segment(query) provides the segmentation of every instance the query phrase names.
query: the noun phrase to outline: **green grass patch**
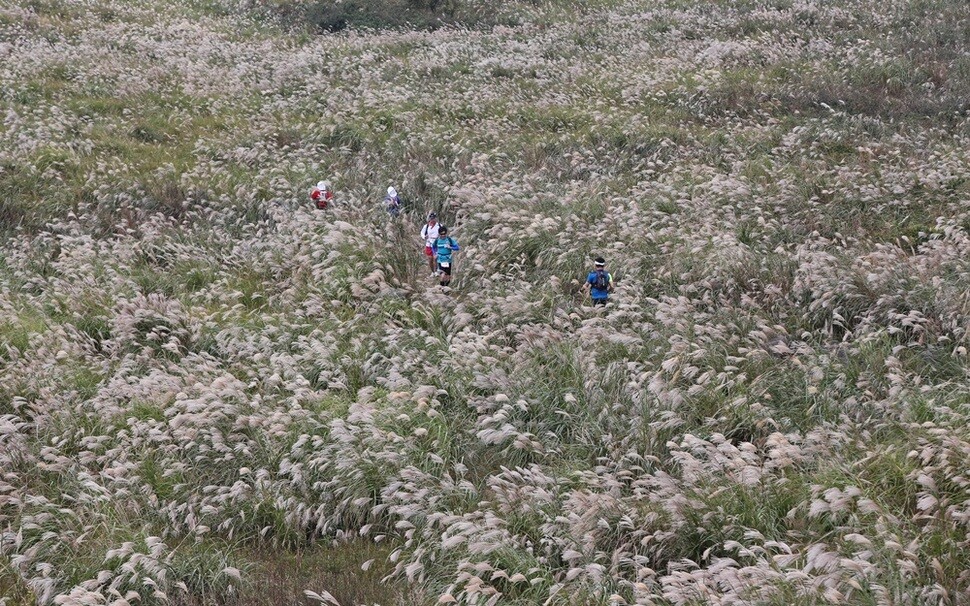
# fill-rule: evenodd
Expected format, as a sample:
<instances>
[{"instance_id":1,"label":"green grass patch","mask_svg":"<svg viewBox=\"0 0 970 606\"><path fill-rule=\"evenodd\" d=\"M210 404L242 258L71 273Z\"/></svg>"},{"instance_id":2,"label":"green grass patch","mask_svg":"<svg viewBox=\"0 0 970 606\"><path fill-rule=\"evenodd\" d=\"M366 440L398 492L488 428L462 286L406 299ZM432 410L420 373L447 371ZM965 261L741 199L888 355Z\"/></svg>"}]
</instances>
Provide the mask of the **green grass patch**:
<instances>
[{"instance_id":1,"label":"green grass patch","mask_svg":"<svg viewBox=\"0 0 970 606\"><path fill-rule=\"evenodd\" d=\"M95 222L101 224L104 231L110 231L119 221L119 210L103 192L96 200L87 184L92 174L99 175L106 170L121 171L128 174L127 182L139 185L144 203L135 209L137 216L127 218L133 225L149 214L159 212L180 220L186 215L185 201L191 197L197 203L201 194L183 187L177 176L196 165L195 146L199 138L211 138L229 130L230 117L211 111L209 100L197 99L177 91L150 93L133 97L118 96L106 89L95 93L89 85L78 91L64 89L72 80L60 70L54 71L61 76L26 83L9 92L27 105L50 104L56 92L63 92L67 99L63 104L81 118L95 122L84 136L91 143L80 153L58 143L42 147L29 156L6 162L0 173L0 233L18 226L31 233L41 229L47 221L77 209L79 204L99 203ZM175 173L158 178L159 170L164 168ZM115 194L129 194L123 187L115 186Z\"/></svg>"},{"instance_id":2,"label":"green grass patch","mask_svg":"<svg viewBox=\"0 0 970 606\"><path fill-rule=\"evenodd\" d=\"M496 22L499 16L493 7L486 7L480 4L473 5L459 0L345 0L339 3L317 1L300 10L294 10L294 2L279 2L277 10L301 19L320 32L338 32L348 28L361 29L436 29L444 25L460 25L466 27L486 27Z\"/></svg>"},{"instance_id":3,"label":"green grass patch","mask_svg":"<svg viewBox=\"0 0 970 606\"><path fill-rule=\"evenodd\" d=\"M179 472L173 472L165 466L165 460L146 452L139 463L138 474L146 486L150 488L160 504L176 497L179 485L184 485L184 476Z\"/></svg>"},{"instance_id":4,"label":"green grass patch","mask_svg":"<svg viewBox=\"0 0 970 606\"><path fill-rule=\"evenodd\" d=\"M382 581L391 568L387 560L393 548L389 546L377 546L364 540L327 547L322 546L296 551L282 550L264 547L247 550L242 555L248 563L245 572L246 583L240 594L241 602L253 606L274 606L285 603L302 603L304 590L329 591L340 604L382 604L388 606L399 604L420 604L424 596L415 589L400 583ZM372 562L367 571L360 569L365 562Z\"/></svg>"},{"instance_id":5,"label":"green grass patch","mask_svg":"<svg viewBox=\"0 0 970 606\"><path fill-rule=\"evenodd\" d=\"M19 574L13 569L6 559L0 559L0 595L5 600L5 606L32 606L35 602L34 596L27 585L21 578Z\"/></svg>"},{"instance_id":6,"label":"green grass patch","mask_svg":"<svg viewBox=\"0 0 970 606\"><path fill-rule=\"evenodd\" d=\"M0 320L0 360L8 359L8 348L15 349L17 354L24 354L30 349L32 336L42 334L49 329L48 320L38 313L26 311L21 313L14 317Z\"/></svg>"}]
</instances>

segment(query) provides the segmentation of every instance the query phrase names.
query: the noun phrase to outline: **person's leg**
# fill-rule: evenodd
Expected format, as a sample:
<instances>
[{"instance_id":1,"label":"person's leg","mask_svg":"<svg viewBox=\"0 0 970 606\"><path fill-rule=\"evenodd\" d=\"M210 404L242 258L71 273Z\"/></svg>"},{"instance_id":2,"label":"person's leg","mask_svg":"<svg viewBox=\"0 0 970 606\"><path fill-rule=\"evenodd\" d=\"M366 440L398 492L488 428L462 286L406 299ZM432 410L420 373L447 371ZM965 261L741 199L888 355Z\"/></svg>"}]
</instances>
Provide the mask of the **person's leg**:
<instances>
[{"instance_id":1,"label":"person's leg","mask_svg":"<svg viewBox=\"0 0 970 606\"><path fill-rule=\"evenodd\" d=\"M449 267L441 267L441 277L440 286L449 286L451 279L451 268L449 264Z\"/></svg>"},{"instance_id":2,"label":"person's leg","mask_svg":"<svg viewBox=\"0 0 970 606\"><path fill-rule=\"evenodd\" d=\"M607 299L603 298L601 299L593 299L593 305L596 306L605 306L607 302Z\"/></svg>"},{"instance_id":3,"label":"person's leg","mask_svg":"<svg viewBox=\"0 0 970 606\"><path fill-rule=\"evenodd\" d=\"M425 253L427 254L429 268L433 275L437 273L437 266L435 256L433 251L431 247L426 247Z\"/></svg>"}]
</instances>

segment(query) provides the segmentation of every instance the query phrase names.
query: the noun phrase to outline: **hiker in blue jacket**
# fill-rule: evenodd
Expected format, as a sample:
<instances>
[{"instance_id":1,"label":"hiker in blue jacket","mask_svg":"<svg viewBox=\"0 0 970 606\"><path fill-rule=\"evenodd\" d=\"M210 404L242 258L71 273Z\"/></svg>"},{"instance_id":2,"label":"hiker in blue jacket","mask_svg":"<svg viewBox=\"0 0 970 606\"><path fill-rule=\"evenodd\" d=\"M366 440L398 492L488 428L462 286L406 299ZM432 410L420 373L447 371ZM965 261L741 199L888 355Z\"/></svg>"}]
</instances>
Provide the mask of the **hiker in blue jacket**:
<instances>
[{"instance_id":1,"label":"hiker in blue jacket","mask_svg":"<svg viewBox=\"0 0 970 606\"><path fill-rule=\"evenodd\" d=\"M452 276L452 253L460 250L458 243L448 235L448 228L442 225L438 231L438 236L435 242L434 248L436 253L438 273L441 287L449 286Z\"/></svg>"},{"instance_id":2,"label":"hiker in blue jacket","mask_svg":"<svg viewBox=\"0 0 970 606\"><path fill-rule=\"evenodd\" d=\"M606 305L609 297L609 293L613 291L613 279L611 274L606 271L605 267L606 263L604 258L598 256L594 262L594 271L588 274L584 287L590 290L593 305Z\"/></svg>"}]
</instances>

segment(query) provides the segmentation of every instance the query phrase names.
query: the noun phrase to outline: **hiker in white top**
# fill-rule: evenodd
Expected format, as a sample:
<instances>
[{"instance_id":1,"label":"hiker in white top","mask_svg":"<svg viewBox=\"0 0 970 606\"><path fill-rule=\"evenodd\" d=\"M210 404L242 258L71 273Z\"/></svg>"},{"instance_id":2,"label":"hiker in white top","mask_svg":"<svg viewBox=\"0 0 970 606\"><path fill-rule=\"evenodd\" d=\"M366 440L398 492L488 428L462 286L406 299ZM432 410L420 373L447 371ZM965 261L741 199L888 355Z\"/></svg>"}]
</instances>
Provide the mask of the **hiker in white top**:
<instances>
[{"instance_id":1,"label":"hiker in white top","mask_svg":"<svg viewBox=\"0 0 970 606\"><path fill-rule=\"evenodd\" d=\"M429 213L427 223L421 228L421 237L424 242L424 252L428 260L429 267L432 273L430 277L434 278L437 277L435 243L439 236L440 225L437 221L437 216L435 212Z\"/></svg>"}]
</instances>

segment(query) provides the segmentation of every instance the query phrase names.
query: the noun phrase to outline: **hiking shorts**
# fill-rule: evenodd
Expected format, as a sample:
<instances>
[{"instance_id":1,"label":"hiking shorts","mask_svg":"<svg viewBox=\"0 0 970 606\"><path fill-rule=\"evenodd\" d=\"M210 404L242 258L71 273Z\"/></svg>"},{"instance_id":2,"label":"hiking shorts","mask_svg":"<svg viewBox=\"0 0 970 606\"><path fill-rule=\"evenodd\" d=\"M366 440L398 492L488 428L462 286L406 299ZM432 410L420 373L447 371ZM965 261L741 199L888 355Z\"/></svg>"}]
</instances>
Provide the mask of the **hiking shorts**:
<instances>
[{"instance_id":1,"label":"hiking shorts","mask_svg":"<svg viewBox=\"0 0 970 606\"><path fill-rule=\"evenodd\" d=\"M447 266L443 266L440 262L437 266L439 272L450 276L451 274L451 266L450 262Z\"/></svg>"},{"instance_id":2,"label":"hiking shorts","mask_svg":"<svg viewBox=\"0 0 970 606\"><path fill-rule=\"evenodd\" d=\"M605 306L607 303L608 299L606 298L603 298L599 299L593 299L592 302L594 306Z\"/></svg>"},{"instance_id":3,"label":"hiking shorts","mask_svg":"<svg viewBox=\"0 0 970 606\"><path fill-rule=\"evenodd\" d=\"M430 257L434 256L434 252L431 246L426 246L424 250L426 256Z\"/></svg>"}]
</instances>

